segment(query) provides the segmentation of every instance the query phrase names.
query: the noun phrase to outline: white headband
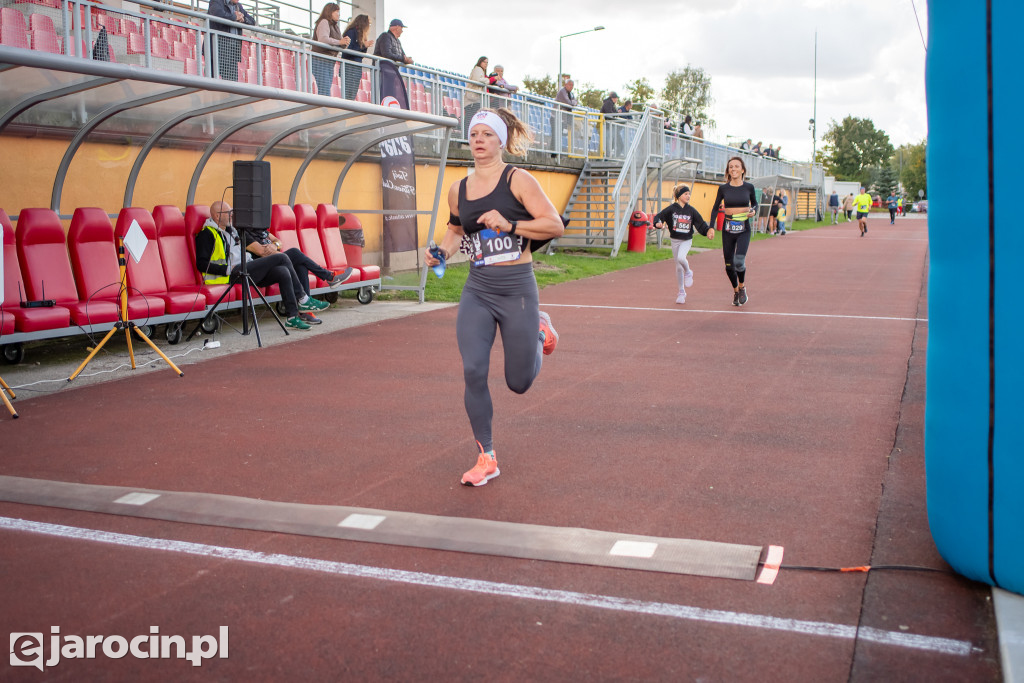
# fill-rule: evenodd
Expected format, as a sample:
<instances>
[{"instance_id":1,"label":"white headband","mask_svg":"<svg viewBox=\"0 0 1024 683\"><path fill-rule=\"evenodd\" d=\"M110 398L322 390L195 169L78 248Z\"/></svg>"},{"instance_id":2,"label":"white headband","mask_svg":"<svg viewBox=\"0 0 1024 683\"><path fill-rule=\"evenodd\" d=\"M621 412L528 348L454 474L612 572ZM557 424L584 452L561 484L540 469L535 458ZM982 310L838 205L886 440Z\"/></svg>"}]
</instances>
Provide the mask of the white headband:
<instances>
[{"instance_id":1,"label":"white headband","mask_svg":"<svg viewBox=\"0 0 1024 683\"><path fill-rule=\"evenodd\" d=\"M488 126L498 135L502 148L506 147L507 139L507 126L500 116L490 111L480 111L472 117L470 124L470 129L477 124L482 124Z\"/></svg>"}]
</instances>

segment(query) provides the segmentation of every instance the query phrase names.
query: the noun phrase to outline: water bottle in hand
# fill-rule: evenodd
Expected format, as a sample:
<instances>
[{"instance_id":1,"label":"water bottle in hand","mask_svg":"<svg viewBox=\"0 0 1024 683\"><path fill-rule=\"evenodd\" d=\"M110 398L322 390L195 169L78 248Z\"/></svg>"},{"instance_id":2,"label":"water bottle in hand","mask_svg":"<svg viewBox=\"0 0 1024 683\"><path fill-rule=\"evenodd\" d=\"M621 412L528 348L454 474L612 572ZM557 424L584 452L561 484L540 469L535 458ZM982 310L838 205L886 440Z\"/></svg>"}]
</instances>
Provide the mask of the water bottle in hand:
<instances>
[{"instance_id":1,"label":"water bottle in hand","mask_svg":"<svg viewBox=\"0 0 1024 683\"><path fill-rule=\"evenodd\" d=\"M428 250L431 256L439 260L439 264L432 266L432 270L438 278L443 278L446 267L446 260L443 253L433 240L431 240L428 245Z\"/></svg>"}]
</instances>

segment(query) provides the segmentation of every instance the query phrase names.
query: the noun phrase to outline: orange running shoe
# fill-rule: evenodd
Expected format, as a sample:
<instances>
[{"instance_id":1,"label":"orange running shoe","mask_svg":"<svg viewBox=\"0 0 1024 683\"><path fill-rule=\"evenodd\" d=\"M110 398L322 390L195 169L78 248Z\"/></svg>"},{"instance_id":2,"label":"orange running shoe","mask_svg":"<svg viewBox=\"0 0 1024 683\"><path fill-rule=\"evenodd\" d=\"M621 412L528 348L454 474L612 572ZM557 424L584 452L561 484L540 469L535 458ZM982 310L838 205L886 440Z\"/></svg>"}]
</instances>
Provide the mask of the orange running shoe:
<instances>
[{"instance_id":1,"label":"orange running shoe","mask_svg":"<svg viewBox=\"0 0 1024 683\"><path fill-rule=\"evenodd\" d=\"M486 484L490 480L500 475L495 455L484 451L481 444L477 442L480 452L476 465L462 476L461 483L468 486L481 486Z\"/></svg>"},{"instance_id":2,"label":"orange running shoe","mask_svg":"<svg viewBox=\"0 0 1024 683\"><path fill-rule=\"evenodd\" d=\"M548 355L553 353L557 345L559 337L557 331L553 328L549 314L540 310L540 331L544 333L543 354Z\"/></svg>"}]
</instances>

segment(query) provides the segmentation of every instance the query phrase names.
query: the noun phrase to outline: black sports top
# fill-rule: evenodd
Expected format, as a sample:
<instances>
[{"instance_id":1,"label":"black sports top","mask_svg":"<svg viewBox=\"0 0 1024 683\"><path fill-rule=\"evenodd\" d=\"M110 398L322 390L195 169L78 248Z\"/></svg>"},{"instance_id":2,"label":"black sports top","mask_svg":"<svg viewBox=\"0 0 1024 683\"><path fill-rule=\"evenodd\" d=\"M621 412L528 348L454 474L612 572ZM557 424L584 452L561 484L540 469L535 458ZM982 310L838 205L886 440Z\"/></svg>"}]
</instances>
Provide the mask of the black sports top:
<instances>
[{"instance_id":1,"label":"black sports top","mask_svg":"<svg viewBox=\"0 0 1024 683\"><path fill-rule=\"evenodd\" d=\"M710 222L712 226L716 225L717 216L723 206L727 208L735 208L750 207L755 209L758 205L754 186L748 181L739 186L735 186L727 182L719 186L713 207Z\"/></svg>"},{"instance_id":2,"label":"black sports top","mask_svg":"<svg viewBox=\"0 0 1024 683\"><path fill-rule=\"evenodd\" d=\"M483 230L486 226L478 223L478 219L489 210L495 209L504 217L510 221L531 220L533 217L514 195L511 189L511 177L517 169L509 164L503 172L501 177L493 190L489 193L477 199L469 200L466 195L466 179L461 180L459 187L458 202L459 217L464 233L468 235Z\"/></svg>"},{"instance_id":3,"label":"black sports top","mask_svg":"<svg viewBox=\"0 0 1024 683\"><path fill-rule=\"evenodd\" d=\"M661 222L667 225L672 238L679 240L689 240L693 238L694 228L702 235L706 236L709 226L695 209L689 204L681 207L677 202L673 202L658 214L654 219L655 223Z\"/></svg>"}]
</instances>

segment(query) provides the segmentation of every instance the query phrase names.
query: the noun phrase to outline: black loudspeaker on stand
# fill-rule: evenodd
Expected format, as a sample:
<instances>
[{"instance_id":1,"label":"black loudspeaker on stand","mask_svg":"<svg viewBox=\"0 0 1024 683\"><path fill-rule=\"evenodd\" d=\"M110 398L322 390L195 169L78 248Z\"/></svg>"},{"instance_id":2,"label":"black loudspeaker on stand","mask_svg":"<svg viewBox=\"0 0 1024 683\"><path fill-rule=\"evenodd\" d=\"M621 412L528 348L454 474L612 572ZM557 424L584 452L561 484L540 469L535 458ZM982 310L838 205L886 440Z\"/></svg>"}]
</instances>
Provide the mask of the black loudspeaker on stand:
<instances>
[{"instance_id":1,"label":"black loudspeaker on stand","mask_svg":"<svg viewBox=\"0 0 1024 683\"><path fill-rule=\"evenodd\" d=\"M226 296L237 284L242 286L242 335L249 335L249 315L251 314L258 345L262 346L252 293L255 291L274 317L284 333L288 335L286 327L248 273L245 247L249 242L247 230L269 230L271 213L271 188L270 163L263 161L233 161L233 226L237 232L241 247L242 260L239 270L231 275L227 288L203 319L189 335L187 341L191 339L200 328L205 328Z\"/></svg>"}]
</instances>

